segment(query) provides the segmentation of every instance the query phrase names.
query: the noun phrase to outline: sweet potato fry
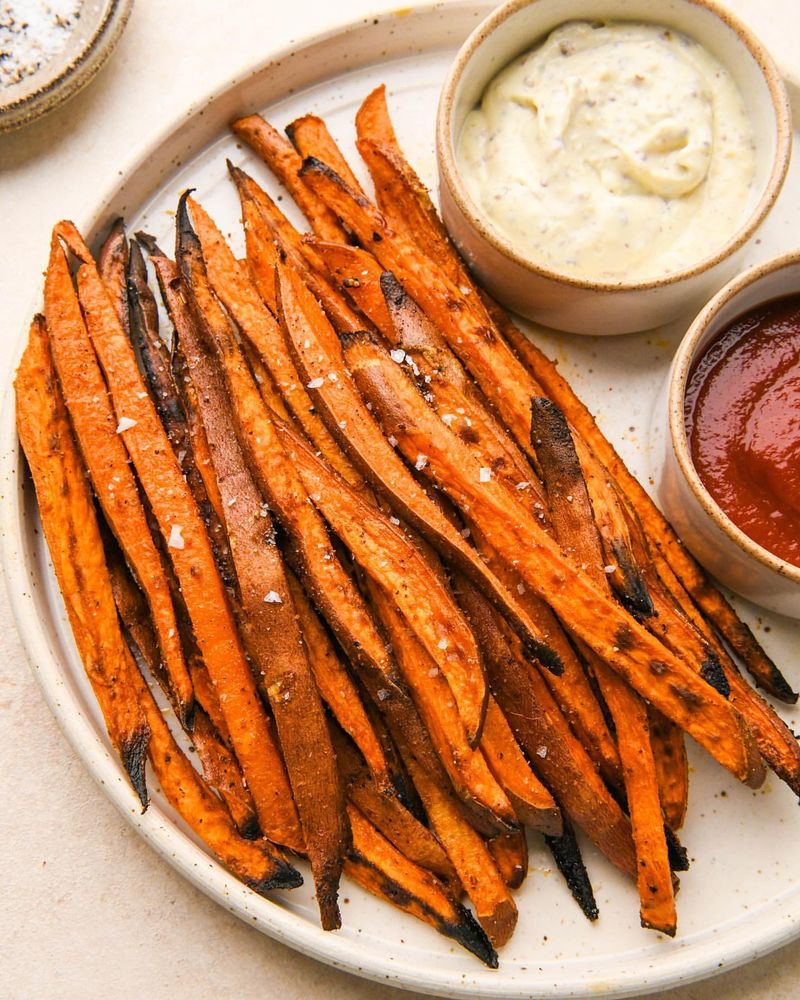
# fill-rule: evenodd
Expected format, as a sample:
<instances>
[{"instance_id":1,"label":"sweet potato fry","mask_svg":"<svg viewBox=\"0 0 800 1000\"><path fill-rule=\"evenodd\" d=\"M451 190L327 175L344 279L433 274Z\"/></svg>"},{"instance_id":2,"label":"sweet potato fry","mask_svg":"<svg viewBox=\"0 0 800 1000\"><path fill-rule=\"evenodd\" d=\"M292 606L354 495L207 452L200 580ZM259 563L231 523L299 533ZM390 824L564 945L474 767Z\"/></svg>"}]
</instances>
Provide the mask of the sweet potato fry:
<instances>
[{"instance_id":1,"label":"sweet potato fry","mask_svg":"<svg viewBox=\"0 0 800 1000\"><path fill-rule=\"evenodd\" d=\"M497 867L507 886L511 889L518 889L524 881L528 872L528 847L524 830L499 834L488 841L488 848Z\"/></svg>"},{"instance_id":2,"label":"sweet potato fry","mask_svg":"<svg viewBox=\"0 0 800 1000\"><path fill-rule=\"evenodd\" d=\"M216 731L210 718L203 709L200 691L195 688L195 708L190 736L193 747L200 760L204 781L220 795L240 833L247 839L257 839L261 834L254 804L245 784L237 762ZM170 698L171 690L160 660L160 656L145 599L128 572L118 548L106 545L106 556L115 600L125 636L137 662L144 665Z\"/></svg>"},{"instance_id":3,"label":"sweet potato fry","mask_svg":"<svg viewBox=\"0 0 800 1000\"><path fill-rule=\"evenodd\" d=\"M508 796L520 821L535 830L551 835L558 835L562 828L561 814L549 791L544 787L529 766L503 713L494 699L490 696L481 748L490 769Z\"/></svg>"},{"instance_id":4,"label":"sweet potato fry","mask_svg":"<svg viewBox=\"0 0 800 1000\"><path fill-rule=\"evenodd\" d=\"M135 691L135 667L131 664L119 627L92 498L56 376L43 316L36 316L31 324L29 339L14 381L17 429L34 482L42 526L78 651L104 718L112 744L143 807L147 805L145 756L151 732Z\"/></svg>"},{"instance_id":5,"label":"sweet potato fry","mask_svg":"<svg viewBox=\"0 0 800 1000\"><path fill-rule=\"evenodd\" d=\"M197 415L196 396L178 338L173 338L171 349L171 366L173 381L179 395L194 463L203 481L206 494L217 516L219 523L223 520L222 504L213 471L209 447L201 421ZM136 235L138 241L147 249L156 274L162 299L174 328L179 331L186 307L180 287L180 277L176 263L164 255L151 237L139 231Z\"/></svg>"},{"instance_id":6,"label":"sweet potato fry","mask_svg":"<svg viewBox=\"0 0 800 1000\"><path fill-rule=\"evenodd\" d=\"M423 247L425 252L457 284L469 288L471 280L458 255L423 183L403 155L389 115L385 86L381 85L371 92L363 102L356 116L357 146L371 174L375 188L377 203L392 228L399 232L419 234L424 240Z\"/></svg>"},{"instance_id":7,"label":"sweet potato fry","mask_svg":"<svg viewBox=\"0 0 800 1000\"><path fill-rule=\"evenodd\" d=\"M346 360L360 390L371 403L387 434L393 434L403 454L412 461L424 449L427 459L423 472L461 507L469 506L470 516L492 532L492 544L507 562L512 562L527 585L549 602L561 619L569 622L570 629L636 690L698 740L723 765L742 781L757 787L765 776L750 734L740 715L712 688L621 608L606 598L586 574L572 564L504 486L481 472L480 464L463 443L442 424L401 369L370 336L348 336Z\"/></svg>"},{"instance_id":8,"label":"sweet potato fry","mask_svg":"<svg viewBox=\"0 0 800 1000\"><path fill-rule=\"evenodd\" d=\"M225 386L215 362L190 324L183 332L182 342L196 388L200 415L205 428L225 514L225 521L241 595L243 639L262 691L270 703L302 831L302 839L311 864L323 929L332 930L341 925L337 894L346 841L343 792L338 779L335 758L318 693L302 639L281 555L276 544L272 522L239 447Z\"/></svg>"},{"instance_id":9,"label":"sweet potato fry","mask_svg":"<svg viewBox=\"0 0 800 1000\"><path fill-rule=\"evenodd\" d=\"M353 849L345 865L347 874L369 891L433 926L440 933L456 941L493 969L497 967L497 956L485 933L467 910L453 900L442 883L431 873L410 860L394 847L352 803L347 807L353 834Z\"/></svg>"},{"instance_id":10,"label":"sweet potato fry","mask_svg":"<svg viewBox=\"0 0 800 1000\"><path fill-rule=\"evenodd\" d=\"M661 804L665 820L669 827L676 832L683 824L688 804L688 762L683 731L650 705L648 712L649 720L649 732L657 776Z\"/></svg>"},{"instance_id":11,"label":"sweet potato fry","mask_svg":"<svg viewBox=\"0 0 800 1000\"><path fill-rule=\"evenodd\" d=\"M620 871L635 877L636 868L630 824L598 774L587 752L570 730L539 672L526 661L514 633L504 632L492 609L468 581L460 579L458 592L484 650L492 690L518 741L540 777L560 806L563 814L583 829L592 841Z\"/></svg>"},{"instance_id":12,"label":"sweet potato fry","mask_svg":"<svg viewBox=\"0 0 800 1000\"><path fill-rule=\"evenodd\" d=\"M277 291L275 271L280 251L273 235L264 222L261 208L255 200L247 195L242 185L236 185L239 193L246 244L246 263L251 279L264 303L273 315L277 315ZM237 167L237 173L230 172L235 179L239 172Z\"/></svg>"},{"instance_id":13,"label":"sweet potato fry","mask_svg":"<svg viewBox=\"0 0 800 1000\"><path fill-rule=\"evenodd\" d=\"M383 266L392 271L442 333L454 351L462 360L493 405L521 449L531 455L528 430L530 396L542 394L538 386L498 334L492 320L472 286L465 286L465 292L418 249L414 242L390 229L382 215L366 199L351 191L330 168L310 157L303 165L301 176L355 233L362 244L370 247ZM609 552L619 570L611 584L620 589L628 604L642 615L653 614L647 592L630 551L627 527L619 498L607 485L608 477L592 453L580 444L579 449L585 477L592 496L594 514Z\"/></svg>"},{"instance_id":14,"label":"sweet potato fry","mask_svg":"<svg viewBox=\"0 0 800 1000\"><path fill-rule=\"evenodd\" d=\"M287 424L294 427L298 434L302 434L301 428L286 406L269 373L252 345L246 340L241 340L240 345L261 397L268 410ZM325 454L320 449L319 454ZM333 445L337 445L332 439Z\"/></svg>"},{"instance_id":15,"label":"sweet potato fry","mask_svg":"<svg viewBox=\"0 0 800 1000\"><path fill-rule=\"evenodd\" d=\"M646 533L659 547L665 559L697 605L743 662L758 684L774 697L791 704L796 702L797 696L781 672L760 646L750 630L737 616L734 610L683 545L679 538L638 481L629 471L611 443L602 434L590 412L559 373L556 366L507 318L502 327L503 334L550 398L561 408L573 426L610 472L638 516Z\"/></svg>"},{"instance_id":16,"label":"sweet potato fry","mask_svg":"<svg viewBox=\"0 0 800 1000\"><path fill-rule=\"evenodd\" d=\"M229 544L222 521L222 500L215 505L210 498L206 482L212 478L208 474L204 478L195 453L195 444L201 439L200 454L206 458L207 446L204 432L198 427L192 435L186 409L194 416L195 410L184 406L167 345L160 335L157 304L148 284L146 266L139 245L133 242L130 249L127 280L128 288L130 336L138 355L145 380L166 433L207 529L217 563L228 591L235 592L236 580ZM166 309L171 313L170 296L165 296ZM153 256L163 256L152 243ZM211 495L218 496L215 482Z\"/></svg>"},{"instance_id":17,"label":"sweet potato fry","mask_svg":"<svg viewBox=\"0 0 800 1000\"><path fill-rule=\"evenodd\" d=\"M355 118L357 136L359 140L367 139L393 147L398 147L396 134L388 112L385 84L381 84L369 93L360 106Z\"/></svg>"},{"instance_id":18,"label":"sweet potato fry","mask_svg":"<svg viewBox=\"0 0 800 1000\"><path fill-rule=\"evenodd\" d=\"M479 742L486 710L487 689L479 652L470 628L445 585L412 542L383 512L365 502L315 456L310 447L284 425L281 435L286 455L298 471L309 496L332 530L345 544L358 564L375 584L397 608L427 655L429 666L442 672L440 681L449 687L471 747ZM416 698L420 692L414 679L404 670L405 678Z\"/></svg>"},{"instance_id":19,"label":"sweet potato fry","mask_svg":"<svg viewBox=\"0 0 800 1000\"><path fill-rule=\"evenodd\" d=\"M359 150L369 169L375 186L377 203L392 229L411 238L442 271L457 288L467 290L476 298L479 292L459 257L424 185L403 155L390 120L384 87L378 87L366 98L356 117ZM645 616L653 613L635 561L631 559L622 507L600 464L588 449L580 448L584 472L593 502L594 513L609 554L618 564L620 572L611 581L623 598L627 597L633 607ZM529 386L532 395L536 386Z\"/></svg>"},{"instance_id":20,"label":"sweet potato fry","mask_svg":"<svg viewBox=\"0 0 800 1000\"><path fill-rule=\"evenodd\" d=\"M456 252L423 183L403 155L389 115L385 86L376 87L365 99L356 115L357 147L369 170L374 183L377 203L392 228L399 232L418 233L424 238L423 249L450 277L456 284L469 287L471 281Z\"/></svg>"},{"instance_id":21,"label":"sweet potato fry","mask_svg":"<svg viewBox=\"0 0 800 1000\"><path fill-rule=\"evenodd\" d=\"M374 184L376 203L392 229L409 237L419 236L421 249L459 287L472 288L472 280L453 247L449 237L441 222L428 192L415 172L405 159L398 145L370 138L359 129L358 150L367 165Z\"/></svg>"},{"instance_id":22,"label":"sweet potato fry","mask_svg":"<svg viewBox=\"0 0 800 1000\"><path fill-rule=\"evenodd\" d=\"M500 947L510 939L517 922L517 908L484 840L465 820L456 801L448 790L436 781L406 752L402 744L400 748L423 803L431 825L438 839L446 851L473 906L478 920L495 947Z\"/></svg>"},{"instance_id":23,"label":"sweet potato fry","mask_svg":"<svg viewBox=\"0 0 800 1000\"><path fill-rule=\"evenodd\" d=\"M402 518L415 528L444 558L453 562L474 579L533 647L544 665L558 672L560 664L517 601L486 568L479 556L426 494L396 455L384 437L352 383L334 333L313 297L289 269L279 267L281 315L297 364L308 384L313 385L314 398L325 417L328 427L371 483Z\"/></svg>"},{"instance_id":24,"label":"sweet potato fry","mask_svg":"<svg viewBox=\"0 0 800 1000\"><path fill-rule=\"evenodd\" d=\"M81 301L90 334L106 373L118 420L124 416L135 423L125 431L125 445L164 538L203 659L216 688L237 757L255 801L262 829L269 832L275 803L289 792L280 767L280 758L275 747L240 642L204 526L140 374L130 342L120 326L89 253L75 228L63 222L58 228L82 263L78 273ZM114 466L114 476L121 470Z\"/></svg>"},{"instance_id":25,"label":"sweet potato fry","mask_svg":"<svg viewBox=\"0 0 800 1000\"><path fill-rule=\"evenodd\" d=\"M302 876L264 840L249 840L239 835L225 807L206 786L176 743L143 678L134 667L138 694L152 732L148 756L163 792L172 806L192 830L233 873L255 891L263 895L271 890L296 888L303 883Z\"/></svg>"},{"instance_id":26,"label":"sweet potato fry","mask_svg":"<svg viewBox=\"0 0 800 1000\"><path fill-rule=\"evenodd\" d=\"M667 842L670 866L673 872L689 871L691 865L687 850L680 841L677 834L670 826L665 824L665 834ZM673 881L677 890L677 878Z\"/></svg>"},{"instance_id":27,"label":"sweet potato fry","mask_svg":"<svg viewBox=\"0 0 800 1000\"><path fill-rule=\"evenodd\" d=\"M622 679L591 651L583 651L591 666L614 722L637 858L637 880L642 924L674 937L677 925L674 892L659 791L658 775L649 734L647 705ZM563 550L576 565L582 566L601 592L611 594L603 566L603 553L599 536L591 514L591 504L570 430L562 413L550 400L535 397L531 402L531 440L536 450L547 493L555 535Z\"/></svg>"},{"instance_id":28,"label":"sweet potato fry","mask_svg":"<svg viewBox=\"0 0 800 1000\"><path fill-rule=\"evenodd\" d=\"M391 791L389 767L379 739L365 710L358 691L349 673L339 657L329 636L299 582L292 572L287 570L287 580L297 616L302 638L319 692L339 724L359 749L378 788L383 792Z\"/></svg>"},{"instance_id":29,"label":"sweet potato fry","mask_svg":"<svg viewBox=\"0 0 800 1000\"><path fill-rule=\"evenodd\" d=\"M310 191L298 176L303 161L292 145L259 115L249 115L231 123L232 131L255 151L274 173L289 192L311 225L313 230L320 238L332 240L346 240L346 233L334 214Z\"/></svg>"},{"instance_id":30,"label":"sweet potato fry","mask_svg":"<svg viewBox=\"0 0 800 1000\"><path fill-rule=\"evenodd\" d=\"M140 673L129 656L128 660L135 697L144 714L150 734L147 752L161 788L171 805L194 832L234 874L259 893L281 888L292 888L302 884L302 877L263 840L253 843L260 833L249 796L233 759L215 737L207 715L199 708L195 714L192 738L206 773L206 780L215 785L223 796L228 809L209 791L175 741ZM107 565L98 566L97 577L104 576L106 585L121 595L120 615L134 615L130 621L142 645L156 664L158 655L157 643L146 615L146 605L141 595L138 600L124 584L136 588L129 577L117 574L115 583L123 585L121 591L113 584ZM240 816L241 834L233 825L230 814Z\"/></svg>"},{"instance_id":31,"label":"sweet potato fry","mask_svg":"<svg viewBox=\"0 0 800 1000\"><path fill-rule=\"evenodd\" d=\"M290 140L300 156L301 160L312 156L327 164L355 191L363 193L361 186L322 119L315 115L307 114L291 122L285 130Z\"/></svg>"},{"instance_id":32,"label":"sweet potato fry","mask_svg":"<svg viewBox=\"0 0 800 1000\"><path fill-rule=\"evenodd\" d=\"M785 782L796 795L800 795L800 745L795 735L777 715L768 703L745 680L734 665L730 664L725 673L731 690L730 702L745 718L752 731L764 759L779 778Z\"/></svg>"},{"instance_id":33,"label":"sweet potato fry","mask_svg":"<svg viewBox=\"0 0 800 1000\"><path fill-rule=\"evenodd\" d=\"M207 784L217 792L227 808L241 836L249 840L259 839L263 836L252 797L249 792L238 764L232 753L221 740L209 716L199 704L193 722L192 743L200 762L202 775Z\"/></svg>"},{"instance_id":34,"label":"sweet potato fry","mask_svg":"<svg viewBox=\"0 0 800 1000\"><path fill-rule=\"evenodd\" d=\"M114 413L106 384L91 342L72 283L65 254L54 234L45 283L45 311L53 358L76 437L102 510L147 598L162 654L183 717L190 720L193 698L192 687L180 644L175 613L161 559L153 540L123 439L127 432L119 421L128 414Z\"/></svg>"},{"instance_id":35,"label":"sweet potato fry","mask_svg":"<svg viewBox=\"0 0 800 1000\"><path fill-rule=\"evenodd\" d=\"M434 873L451 891L460 892L461 886L452 864L433 833L426 827L394 796L388 796L379 792L369 776L350 783L348 787L348 800L405 856L416 864Z\"/></svg>"},{"instance_id":36,"label":"sweet potato fry","mask_svg":"<svg viewBox=\"0 0 800 1000\"><path fill-rule=\"evenodd\" d=\"M592 887L573 828L569 823L565 821L563 833L560 837L545 837L545 841L552 854L558 868L565 880L574 898L589 921L598 919L599 913Z\"/></svg>"},{"instance_id":37,"label":"sweet potato fry","mask_svg":"<svg viewBox=\"0 0 800 1000\"><path fill-rule=\"evenodd\" d=\"M603 664L596 664L602 668L597 671L598 683L614 720L624 775L626 795L637 856L637 883L640 900L640 915L642 926L655 929L670 936L675 936L677 925L674 889L655 761L650 743L647 708L641 699L631 691L620 677Z\"/></svg>"},{"instance_id":38,"label":"sweet potato fry","mask_svg":"<svg viewBox=\"0 0 800 1000\"><path fill-rule=\"evenodd\" d=\"M114 305L120 323L124 329L128 330L128 312L127 279L129 250L123 219L118 218L112 225L98 255L98 269Z\"/></svg>"},{"instance_id":39,"label":"sweet potato fry","mask_svg":"<svg viewBox=\"0 0 800 1000\"><path fill-rule=\"evenodd\" d=\"M267 368L276 386L305 433L345 480L358 488L363 484L362 477L337 447L318 415L288 352L284 336L275 319L261 300L256 289L242 270L213 221L197 202L190 199L189 204L197 234L200 241L210 283L243 334L252 345Z\"/></svg>"},{"instance_id":40,"label":"sweet potato fry","mask_svg":"<svg viewBox=\"0 0 800 1000\"><path fill-rule=\"evenodd\" d=\"M647 543L637 519L631 515L631 532L632 548L648 588L655 614L643 621L649 630L677 655L682 655L693 665L697 666L702 677L726 698L729 694L729 685L719 657L713 646L685 613L664 584L654 565L651 555L651 548Z\"/></svg>"},{"instance_id":41,"label":"sweet potato fry","mask_svg":"<svg viewBox=\"0 0 800 1000\"><path fill-rule=\"evenodd\" d=\"M509 799L492 773L480 749L472 749L452 693L435 663L418 641L395 607L391 598L371 580L367 588L402 670L432 741L458 796L468 807L483 832L489 835L518 825L517 817Z\"/></svg>"}]
</instances>

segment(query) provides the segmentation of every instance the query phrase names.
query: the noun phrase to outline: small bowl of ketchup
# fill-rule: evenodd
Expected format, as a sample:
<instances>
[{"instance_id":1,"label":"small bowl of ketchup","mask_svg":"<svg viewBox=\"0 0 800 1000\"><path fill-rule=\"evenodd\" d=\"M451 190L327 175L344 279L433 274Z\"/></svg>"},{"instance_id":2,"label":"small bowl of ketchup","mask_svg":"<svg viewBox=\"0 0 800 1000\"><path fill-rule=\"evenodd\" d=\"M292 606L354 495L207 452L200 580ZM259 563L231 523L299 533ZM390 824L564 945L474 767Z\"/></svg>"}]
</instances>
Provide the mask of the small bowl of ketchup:
<instances>
[{"instance_id":1,"label":"small bowl of ketchup","mask_svg":"<svg viewBox=\"0 0 800 1000\"><path fill-rule=\"evenodd\" d=\"M778 613L800 618L800 252L792 252L750 269L726 285L699 314L676 352L669 380L669 443L658 489L663 507L689 549L719 580L744 597Z\"/></svg>"}]
</instances>

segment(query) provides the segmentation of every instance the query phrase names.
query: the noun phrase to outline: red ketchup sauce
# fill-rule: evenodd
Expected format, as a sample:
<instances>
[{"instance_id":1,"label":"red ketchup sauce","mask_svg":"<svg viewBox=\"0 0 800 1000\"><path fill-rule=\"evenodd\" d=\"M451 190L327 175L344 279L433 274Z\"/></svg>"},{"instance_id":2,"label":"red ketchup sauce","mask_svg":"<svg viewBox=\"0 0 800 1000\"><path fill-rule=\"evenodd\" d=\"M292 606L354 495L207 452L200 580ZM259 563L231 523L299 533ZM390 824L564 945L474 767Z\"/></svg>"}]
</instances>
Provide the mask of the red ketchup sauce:
<instances>
[{"instance_id":1,"label":"red ketchup sauce","mask_svg":"<svg viewBox=\"0 0 800 1000\"><path fill-rule=\"evenodd\" d=\"M784 560L800 567L800 294L765 303L738 318L706 346L690 371L684 405L684 414L691 458L703 483L720 507L750 538Z\"/></svg>"}]
</instances>

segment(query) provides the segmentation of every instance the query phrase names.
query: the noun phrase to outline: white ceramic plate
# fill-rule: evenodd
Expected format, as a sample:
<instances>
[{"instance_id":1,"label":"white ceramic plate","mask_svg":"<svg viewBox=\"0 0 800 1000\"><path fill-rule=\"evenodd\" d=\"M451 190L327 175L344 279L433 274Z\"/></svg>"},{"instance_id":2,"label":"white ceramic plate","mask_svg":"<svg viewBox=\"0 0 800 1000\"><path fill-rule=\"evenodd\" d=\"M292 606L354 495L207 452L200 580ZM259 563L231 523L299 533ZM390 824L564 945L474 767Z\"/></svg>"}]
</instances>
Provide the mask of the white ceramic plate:
<instances>
[{"instance_id":1,"label":"white ceramic plate","mask_svg":"<svg viewBox=\"0 0 800 1000\"><path fill-rule=\"evenodd\" d=\"M585 849L602 916L593 926L583 918L539 843L531 843L531 874L518 896L520 922L512 942L502 951L500 970L491 971L423 925L381 903L345 881L342 887L344 928L330 935L320 931L310 886L265 901L231 878L197 843L154 788L152 805L143 816L112 751L74 648L38 526L34 496L20 460L10 405L2 424L3 558L16 619L43 692L71 744L126 818L176 869L237 916L302 952L359 975L436 995L502 997L628 996L691 981L747 961L796 937L800 918L800 816L792 793L771 778L760 792L746 791L702 754L693 752L689 816L683 835L694 865L681 879L679 936L674 942L639 928L636 890L590 848ZM322 113L349 154L352 150L353 116L359 102L378 82L386 82L400 139L424 179L434 178L433 126L437 92L455 49L489 8L486 4L448 3L355 23L246 72L122 166L120 185L101 201L93 218L75 220L95 239L114 215L125 214L131 229L145 228L170 247L173 211L180 191L189 185L241 248L237 203L223 164L227 155L267 183L268 172L227 133L226 124L235 115L259 109L279 127L305 111ZM647 482L651 409L674 348L689 318L655 333L599 340L540 332L536 335L594 411L633 469ZM780 201L751 254L757 260L794 245L800 228L800 167L794 165ZM797 655L799 626L741 605L742 612L796 685L800 683ZM792 725L799 712L783 714Z\"/></svg>"}]
</instances>

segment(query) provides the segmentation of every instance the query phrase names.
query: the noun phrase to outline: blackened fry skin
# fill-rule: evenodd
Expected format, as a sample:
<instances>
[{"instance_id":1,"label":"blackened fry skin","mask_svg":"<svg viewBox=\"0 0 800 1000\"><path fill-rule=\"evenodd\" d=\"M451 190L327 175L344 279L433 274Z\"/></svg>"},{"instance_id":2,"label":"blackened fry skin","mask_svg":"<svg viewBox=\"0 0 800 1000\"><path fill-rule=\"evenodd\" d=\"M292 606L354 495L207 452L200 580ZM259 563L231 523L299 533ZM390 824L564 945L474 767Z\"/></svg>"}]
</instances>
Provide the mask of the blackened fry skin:
<instances>
[{"instance_id":1,"label":"blackened fry skin","mask_svg":"<svg viewBox=\"0 0 800 1000\"><path fill-rule=\"evenodd\" d=\"M167 345L161 340L158 330L158 315L155 300L148 286L145 261L138 243L131 242L127 279L127 288L131 325L131 338L135 346L157 409L172 442L174 433L185 421L177 395L168 391L170 372Z\"/></svg>"},{"instance_id":2,"label":"blackened fry skin","mask_svg":"<svg viewBox=\"0 0 800 1000\"><path fill-rule=\"evenodd\" d=\"M286 862L277 860L278 870L269 878L260 882L248 881L249 887L259 894L265 896L267 892L282 889L291 889L300 887L303 883L303 875Z\"/></svg>"},{"instance_id":3,"label":"blackened fry skin","mask_svg":"<svg viewBox=\"0 0 800 1000\"><path fill-rule=\"evenodd\" d=\"M98 255L97 264L102 278L112 300L119 319L124 329L128 331L127 289L126 284L128 265L128 243L123 218L117 218L112 225Z\"/></svg>"},{"instance_id":4,"label":"blackened fry skin","mask_svg":"<svg viewBox=\"0 0 800 1000\"><path fill-rule=\"evenodd\" d=\"M120 748L121 758L126 771L142 805L142 812L146 811L149 802L146 784L145 768L146 762L146 755L149 738L149 730L145 728L127 740Z\"/></svg>"},{"instance_id":5,"label":"blackened fry skin","mask_svg":"<svg viewBox=\"0 0 800 1000\"><path fill-rule=\"evenodd\" d=\"M632 559L630 551L627 546L612 542L611 547L615 562L624 582L624 596L623 603L637 619L641 620L651 617L655 614L655 609L640 568Z\"/></svg>"},{"instance_id":6,"label":"blackened fry skin","mask_svg":"<svg viewBox=\"0 0 800 1000\"><path fill-rule=\"evenodd\" d=\"M722 666L718 658L712 654L703 663L700 670L700 676L724 697L728 698L730 694L730 684Z\"/></svg>"},{"instance_id":7,"label":"blackened fry skin","mask_svg":"<svg viewBox=\"0 0 800 1000\"><path fill-rule=\"evenodd\" d=\"M564 830L560 837L545 836L545 841L574 898L587 918L592 922L598 918L599 912L589 878L573 828L565 819Z\"/></svg>"},{"instance_id":8,"label":"blackened fry skin","mask_svg":"<svg viewBox=\"0 0 800 1000\"><path fill-rule=\"evenodd\" d=\"M682 844L674 830L667 824L665 824L665 832L670 866L673 872L689 871L690 864L687 850Z\"/></svg>"},{"instance_id":9,"label":"blackened fry skin","mask_svg":"<svg viewBox=\"0 0 800 1000\"><path fill-rule=\"evenodd\" d=\"M795 704L798 699L798 693L793 690L777 666L765 657L766 661L763 672L759 675L753 675L757 685L779 700L787 704ZM751 639L754 645L755 640L749 630L744 627L745 637Z\"/></svg>"},{"instance_id":10,"label":"blackened fry skin","mask_svg":"<svg viewBox=\"0 0 800 1000\"><path fill-rule=\"evenodd\" d=\"M263 836L257 817L253 815L239 830L240 834L244 839L251 840L257 840Z\"/></svg>"}]
</instances>

